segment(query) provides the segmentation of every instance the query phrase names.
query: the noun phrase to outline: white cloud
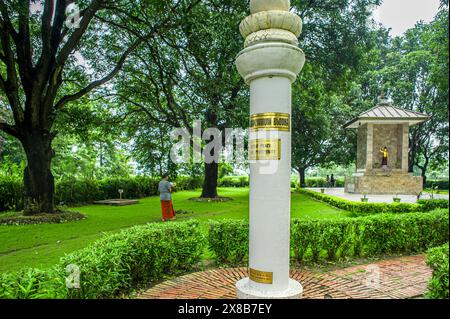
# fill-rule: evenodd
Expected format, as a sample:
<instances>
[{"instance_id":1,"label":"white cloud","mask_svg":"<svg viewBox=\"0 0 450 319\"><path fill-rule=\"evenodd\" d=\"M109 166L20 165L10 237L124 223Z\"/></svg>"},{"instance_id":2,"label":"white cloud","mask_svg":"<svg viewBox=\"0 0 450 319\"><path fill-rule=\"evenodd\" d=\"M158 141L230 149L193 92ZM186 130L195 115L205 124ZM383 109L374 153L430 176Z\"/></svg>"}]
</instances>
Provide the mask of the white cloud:
<instances>
[{"instance_id":1,"label":"white cloud","mask_svg":"<svg viewBox=\"0 0 450 319\"><path fill-rule=\"evenodd\" d=\"M422 20L426 22L431 22L438 11L440 2L439 0L384 0L381 6L374 10L373 17L376 21L382 24L386 27L392 29L390 33L393 36L398 36L404 33L408 29L413 27L418 21Z\"/></svg>"}]
</instances>

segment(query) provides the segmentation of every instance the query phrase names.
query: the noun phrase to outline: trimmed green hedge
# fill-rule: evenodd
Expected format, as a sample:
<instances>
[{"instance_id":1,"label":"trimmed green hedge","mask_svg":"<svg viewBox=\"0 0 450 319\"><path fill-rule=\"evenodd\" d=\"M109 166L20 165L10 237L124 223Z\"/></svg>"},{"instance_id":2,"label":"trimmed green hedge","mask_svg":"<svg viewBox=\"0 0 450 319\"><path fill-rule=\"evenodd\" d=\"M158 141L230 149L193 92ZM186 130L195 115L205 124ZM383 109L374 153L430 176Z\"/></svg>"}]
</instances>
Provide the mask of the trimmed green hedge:
<instances>
[{"instance_id":1,"label":"trimmed green hedge","mask_svg":"<svg viewBox=\"0 0 450 319\"><path fill-rule=\"evenodd\" d=\"M157 195L157 191L159 179L151 177L141 176L127 178L112 178L100 180L83 180L69 179L62 181L56 182L55 201L56 205L76 205L104 199L119 198L118 188L124 190L123 197L130 199ZM0 212L14 210L19 211L23 209L23 198L24 190L22 181L10 178L0 178ZM177 190L186 190L198 188L202 186L202 179L183 176L179 176L176 181L177 185Z\"/></svg>"},{"instance_id":2,"label":"trimmed green hedge","mask_svg":"<svg viewBox=\"0 0 450 319\"><path fill-rule=\"evenodd\" d=\"M22 213L10 212L0 214L0 225L20 225L41 224L58 223L62 223L76 221L81 220L86 218L86 216L78 212L66 211L61 211L54 214L41 214L37 215L25 216Z\"/></svg>"},{"instance_id":3,"label":"trimmed green hedge","mask_svg":"<svg viewBox=\"0 0 450 319\"><path fill-rule=\"evenodd\" d=\"M13 273L0 273L0 298L112 298L128 293L138 286L160 279L165 275L189 271L199 261L206 243L197 221L176 223L159 223L133 227L114 234L109 234L85 248L61 258L59 264L49 270L28 269ZM80 289L66 287L66 280L77 266L79 270Z\"/></svg>"},{"instance_id":4,"label":"trimmed green hedge","mask_svg":"<svg viewBox=\"0 0 450 319\"><path fill-rule=\"evenodd\" d=\"M248 187L249 185L249 180L248 176L224 176L218 180L218 186L221 187Z\"/></svg>"},{"instance_id":5,"label":"trimmed green hedge","mask_svg":"<svg viewBox=\"0 0 450 319\"><path fill-rule=\"evenodd\" d=\"M419 200L417 204L409 203L371 203L357 202L329 195L306 189L297 190L301 193L340 209L352 212L356 215L361 215L381 213L402 213L425 212L441 208L449 208L449 201L445 199L423 200Z\"/></svg>"},{"instance_id":6,"label":"trimmed green hedge","mask_svg":"<svg viewBox=\"0 0 450 319\"><path fill-rule=\"evenodd\" d=\"M248 254L248 221L239 219L237 220L229 220L225 219L223 220L211 220L209 223L209 246L214 254L216 262L227 264L240 264Z\"/></svg>"},{"instance_id":7,"label":"trimmed green hedge","mask_svg":"<svg viewBox=\"0 0 450 319\"><path fill-rule=\"evenodd\" d=\"M23 197L24 191L23 182L17 179L9 177L0 177L0 212L4 211L17 210L21 210L23 207Z\"/></svg>"},{"instance_id":8,"label":"trimmed green hedge","mask_svg":"<svg viewBox=\"0 0 450 319\"><path fill-rule=\"evenodd\" d=\"M304 187L326 187L326 178L322 177L313 177L309 178L306 178ZM344 187L344 179L340 178L336 178L335 181L335 187Z\"/></svg>"},{"instance_id":9,"label":"trimmed green hedge","mask_svg":"<svg viewBox=\"0 0 450 319\"><path fill-rule=\"evenodd\" d=\"M437 186L439 190L449 190L449 180L428 180L428 178L425 184L425 188L429 189L434 188Z\"/></svg>"},{"instance_id":10,"label":"trimmed green hedge","mask_svg":"<svg viewBox=\"0 0 450 319\"><path fill-rule=\"evenodd\" d=\"M382 254L424 251L428 248L447 242L449 237L449 216L447 210L438 210L427 214L419 213L403 214L399 215L393 214L384 214L353 218L347 218L336 220L307 220L293 219L291 225L291 248L296 261L312 260L317 261L321 259L330 260L341 258L365 256L373 256ZM248 222L240 220L222 220L210 222L209 245L216 261L222 263L239 263L247 257L248 251Z\"/></svg>"},{"instance_id":11,"label":"trimmed green hedge","mask_svg":"<svg viewBox=\"0 0 450 319\"><path fill-rule=\"evenodd\" d=\"M427 298L438 299L449 299L449 243L448 243L439 247L431 248L427 253L427 265L433 269L433 274L431 279L428 284L428 290L426 294Z\"/></svg>"}]
</instances>

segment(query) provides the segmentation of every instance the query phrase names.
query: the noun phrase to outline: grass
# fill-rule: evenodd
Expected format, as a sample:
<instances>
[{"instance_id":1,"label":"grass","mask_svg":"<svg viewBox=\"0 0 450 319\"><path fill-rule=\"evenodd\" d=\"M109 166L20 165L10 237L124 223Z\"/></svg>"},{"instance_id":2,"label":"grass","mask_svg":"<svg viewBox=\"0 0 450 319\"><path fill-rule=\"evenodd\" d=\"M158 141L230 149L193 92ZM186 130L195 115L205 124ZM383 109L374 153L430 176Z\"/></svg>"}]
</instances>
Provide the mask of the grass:
<instances>
[{"instance_id":1,"label":"grass","mask_svg":"<svg viewBox=\"0 0 450 319\"><path fill-rule=\"evenodd\" d=\"M442 190L438 189L440 190L428 189L424 189L424 192L428 193L441 194L449 194L449 190Z\"/></svg>"},{"instance_id":2,"label":"grass","mask_svg":"<svg viewBox=\"0 0 450 319\"><path fill-rule=\"evenodd\" d=\"M159 197L148 197L140 200L139 204L119 207L98 205L94 205L78 207L71 209L87 215L87 219L75 222L55 224L8 226L0 226L0 272L15 270L26 267L36 267L40 268L53 265L66 253L82 248L94 241L107 232L114 232L135 225L144 224L150 222L159 222L161 217ZM189 201L189 198L199 196L199 191L187 191L174 194L174 208L195 212L192 214L177 215L177 221L195 218L201 222L205 232L208 226L208 220L213 219L233 218L237 219L248 218L248 188L220 188L218 193L222 196L233 197L233 201L215 203L211 202L199 202ZM291 215L295 218L340 218L350 216L349 212L342 211L323 203L315 201L301 194L293 194L291 201Z\"/></svg>"}]
</instances>

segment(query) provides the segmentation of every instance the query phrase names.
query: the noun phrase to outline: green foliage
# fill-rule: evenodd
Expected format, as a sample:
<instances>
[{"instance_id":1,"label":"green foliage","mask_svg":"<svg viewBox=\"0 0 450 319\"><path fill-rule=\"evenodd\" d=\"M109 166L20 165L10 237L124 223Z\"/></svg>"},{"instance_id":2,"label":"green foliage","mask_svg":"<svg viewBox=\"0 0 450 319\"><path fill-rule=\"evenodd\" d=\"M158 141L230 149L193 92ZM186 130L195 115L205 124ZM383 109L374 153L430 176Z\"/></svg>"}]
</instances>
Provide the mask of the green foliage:
<instances>
[{"instance_id":1,"label":"green foliage","mask_svg":"<svg viewBox=\"0 0 450 319\"><path fill-rule=\"evenodd\" d=\"M22 270L17 272L5 272L0 274L0 299L62 299L67 297L67 290L65 286L65 275L55 267L44 270L35 269L31 268Z\"/></svg>"},{"instance_id":2,"label":"green foliage","mask_svg":"<svg viewBox=\"0 0 450 319\"><path fill-rule=\"evenodd\" d=\"M427 179L425 186L425 188L430 189L434 189L437 187L438 190L448 190L449 188L449 180L429 180Z\"/></svg>"},{"instance_id":3,"label":"green foliage","mask_svg":"<svg viewBox=\"0 0 450 319\"><path fill-rule=\"evenodd\" d=\"M323 259L332 261L341 258L368 256L374 256L382 254L419 252L448 241L449 235L449 221L448 210L438 210L426 214L420 213L404 214L400 215L392 214L383 214L371 216L333 220L325 219L321 220L313 219L305 220L293 219L291 225L291 248L297 261L311 260L316 262ZM231 262L235 263L245 259L248 249L248 222L231 220L212 221L209 239L209 245L217 262Z\"/></svg>"},{"instance_id":4,"label":"green foliage","mask_svg":"<svg viewBox=\"0 0 450 319\"><path fill-rule=\"evenodd\" d=\"M181 175L177 177L176 182L176 189L177 191L190 190L196 189L202 187L203 179L201 176L193 176L195 177L187 176L181 176Z\"/></svg>"},{"instance_id":5,"label":"green foliage","mask_svg":"<svg viewBox=\"0 0 450 319\"><path fill-rule=\"evenodd\" d=\"M449 299L449 245L448 243L438 247L432 248L427 251L427 265L433 269L433 274L431 279L428 284L428 290L426 294L427 298L438 299Z\"/></svg>"},{"instance_id":6,"label":"green foliage","mask_svg":"<svg viewBox=\"0 0 450 319\"><path fill-rule=\"evenodd\" d=\"M248 221L244 220L237 220L226 219L218 221L210 221L209 238L209 247L214 253L216 260L221 263L232 264L236 264L241 263L248 254Z\"/></svg>"},{"instance_id":7,"label":"green foliage","mask_svg":"<svg viewBox=\"0 0 450 319\"><path fill-rule=\"evenodd\" d=\"M126 178L111 178L99 180L84 179L80 180L72 178L56 182L55 203L63 205L76 205L104 199L119 198L118 189L124 189L123 198L131 199L158 195L157 191L159 179L151 177L141 176ZM23 195L24 191L22 181L17 178L7 177L0 177L0 211L19 210L23 209ZM195 189L201 187L202 180L198 177L180 176L177 180L177 190L186 190Z\"/></svg>"},{"instance_id":8,"label":"green foliage","mask_svg":"<svg viewBox=\"0 0 450 319\"><path fill-rule=\"evenodd\" d=\"M246 176L227 176L220 178L218 181L218 186L221 187L248 187L249 185L249 178Z\"/></svg>"},{"instance_id":9,"label":"green foliage","mask_svg":"<svg viewBox=\"0 0 450 319\"><path fill-rule=\"evenodd\" d=\"M305 187L326 187L326 179L324 178L307 178L305 181ZM340 179L336 178L335 181L335 187L344 187L344 179Z\"/></svg>"},{"instance_id":10,"label":"green foliage","mask_svg":"<svg viewBox=\"0 0 450 319\"><path fill-rule=\"evenodd\" d=\"M424 200L418 200L417 204L418 203L419 204L423 207L423 211L429 211L440 208L449 208L449 201L446 199L433 199L431 200L428 199Z\"/></svg>"},{"instance_id":11,"label":"green foliage","mask_svg":"<svg viewBox=\"0 0 450 319\"><path fill-rule=\"evenodd\" d=\"M221 178L222 178L229 175L233 173L233 167L229 164L225 162L220 162L218 166L218 177Z\"/></svg>"},{"instance_id":12,"label":"green foliage","mask_svg":"<svg viewBox=\"0 0 450 319\"><path fill-rule=\"evenodd\" d=\"M199 261L205 244L205 239L200 230L199 224L196 220L183 223L151 224L129 228L117 233L108 235L85 248L61 258L60 263L54 267L45 271L34 269L13 273L3 273L0 277L0 298L111 298L125 294L142 284L161 279L164 275L188 271ZM70 274L75 275L74 269L79 269L79 280L80 288L66 288L66 279Z\"/></svg>"},{"instance_id":13,"label":"green foliage","mask_svg":"<svg viewBox=\"0 0 450 319\"><path fill-rule=\"evenodd\" d=\"M410 203L378 203L356 202L329 195L306 189L299 189L299 192L306 195L340 209L354 213L354 215L362 215L382 213L402 213L427 212L439 208L449 208L449 201L444 199L420 200L416 204Z\"/></svg>"},{"instance_id":14,"label":"green foliage","mask_svg":"<svg viewBox=\"0 0 450 319\"><path fill-rule=\"evenodd\" d=\"M22 181L14 177L0 177L0 211L19 210L23 209L23 199L24 189Z\"/></svg>"},{"instance_id":15,"label":"green foliage","mask_svg":"<svg viewBox=\"0 0 450 319\"><path fill-rule=\"evenodd\" d=\"M78 221L87 217L82 214L77 212L66 211L68 212L60 212L53 214L44 214L32 215L28 216L21 213L6 213L0 214L0 225L18 225L37 224L60 223L68 222L73 221Z\"/></svg>"}]
</instances>

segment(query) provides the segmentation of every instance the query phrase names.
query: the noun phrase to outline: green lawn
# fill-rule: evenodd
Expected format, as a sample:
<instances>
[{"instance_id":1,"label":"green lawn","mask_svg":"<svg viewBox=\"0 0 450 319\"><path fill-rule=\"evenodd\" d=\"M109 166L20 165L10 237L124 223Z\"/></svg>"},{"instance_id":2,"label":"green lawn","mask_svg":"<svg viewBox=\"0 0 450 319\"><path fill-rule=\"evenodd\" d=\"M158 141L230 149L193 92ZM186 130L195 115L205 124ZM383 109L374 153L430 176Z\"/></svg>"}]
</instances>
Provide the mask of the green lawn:
<instances>
[{"instance_id":1,"label":"green lawn","mask_svg":"<svg viewBox=\"0 0 450 319\"><path fill-rule=\"evenodd\" d=\"M95 205L79 207L72 209L83 213L89 217L85 220L61 224L30 225L16 226L0 226L0 271L16 270L25 267L45 267L56 263L59 259L65 253L80 249L98 238L105 232L117 231L130 226L160 221L160 204L158 196L140 199L140 204L130 206L116 207ZM233 201L218 203L189 201L190 198L199 196L199 191L187 191L174 194L174 208L195 212L192 214L177 215L177 221L193 218L200 220L206 232L208 219L233 218L239 219L248 218L248 188L221 188L218 193L222 196L233 197ZM292 217L299 218L338 218L349 216L349 213L310 199L304 195L298 194L292 194Z\"/></svg>"}]
</instances>

